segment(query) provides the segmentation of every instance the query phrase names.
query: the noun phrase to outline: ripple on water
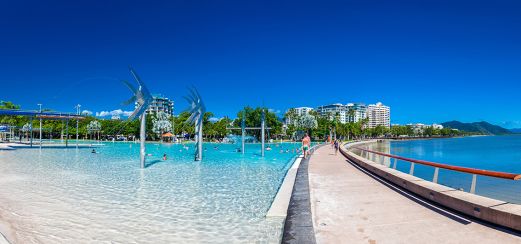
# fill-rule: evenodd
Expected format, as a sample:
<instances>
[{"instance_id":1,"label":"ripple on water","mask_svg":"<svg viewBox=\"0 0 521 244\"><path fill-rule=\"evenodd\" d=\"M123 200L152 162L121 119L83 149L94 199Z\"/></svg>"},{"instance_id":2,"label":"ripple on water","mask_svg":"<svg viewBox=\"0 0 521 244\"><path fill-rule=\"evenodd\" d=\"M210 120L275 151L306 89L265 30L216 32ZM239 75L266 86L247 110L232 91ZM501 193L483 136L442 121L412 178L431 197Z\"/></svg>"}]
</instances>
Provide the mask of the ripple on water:
<instances>
[{"instance_id":1,"label":"ripple on water","mask_svg":"<svg viewBox=\"0 0 521 244\"><path fill-rule=\"evenodd\" d=\"M179 152L181 145L151 145L148 150L153 156L148 158L149 163L159 159L163 153L168 153L169 160L155 163L143 170L139 169L138 155L140 147L122 143L110 143L98 150L99 154L91 154L88 149L71 149L17 150L1 154L0 175L0 198L6 201L1 210L19 213L20 216L9 215L7 221L15 222L18 239L25 243L78 243L101 242L132 243L165 243L184 242L213 243L279 243L283 224L283 218L264 218L266 213L287 170L289 161L295 155L268 151L265 158L258 157L258 145L249 145L245 155L234 153L235 145L220 145L218 150L206 150L203 162L193 162L192 149ZM205 144L210 149L214 146Z\"/></svg>"}]
</instances>

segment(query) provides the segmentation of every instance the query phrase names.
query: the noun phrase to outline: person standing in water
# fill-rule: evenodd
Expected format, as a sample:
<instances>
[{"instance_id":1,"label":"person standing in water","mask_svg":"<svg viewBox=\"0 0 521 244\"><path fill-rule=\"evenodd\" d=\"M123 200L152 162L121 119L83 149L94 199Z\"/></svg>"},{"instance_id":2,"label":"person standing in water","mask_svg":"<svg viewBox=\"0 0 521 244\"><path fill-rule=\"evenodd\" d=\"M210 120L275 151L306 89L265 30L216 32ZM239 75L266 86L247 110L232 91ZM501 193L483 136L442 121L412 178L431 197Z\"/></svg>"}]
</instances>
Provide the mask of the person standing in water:
<instances>
[{"instance_id":1,"label":"person standing in water","mask_svg":"<svg viewBox=\"0 0 521 244\"><path fill-rule=\"evenodd\" d=\"M303 138L302 141L302 147L305 160L307 157L308 151L310 147L311 140L307 133L306 133Z\"/></svg>"}]
</instances>

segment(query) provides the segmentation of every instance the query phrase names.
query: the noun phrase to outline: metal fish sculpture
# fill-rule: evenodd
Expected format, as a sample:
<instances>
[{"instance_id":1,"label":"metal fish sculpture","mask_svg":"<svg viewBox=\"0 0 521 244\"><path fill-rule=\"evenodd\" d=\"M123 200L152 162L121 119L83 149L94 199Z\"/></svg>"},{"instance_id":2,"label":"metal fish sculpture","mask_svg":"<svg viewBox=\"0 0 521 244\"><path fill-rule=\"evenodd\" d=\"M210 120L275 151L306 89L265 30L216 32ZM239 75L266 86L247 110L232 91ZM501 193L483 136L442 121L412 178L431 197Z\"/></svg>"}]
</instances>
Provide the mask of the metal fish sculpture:
<instances>
[{"instance_id":1,"label":"metal fish sculpture","mask_svg":"<svg viewBox=\"0 0 521 244\"><path fill-rule=\"evenodd\" d=\"M145 168L145 157L146 153L145 151L146 129L146 115L145 111L153 100L152 96L142 81L133 68L129 67L130 72L138 84L138 88L137 89L131 84L127 81L124 80L123 83L130 89L133 94L131 98L123 103L125 105L129 105L135 103L136 107L132 114L129 116L128 120L133 120L139 116L141 121L140 130L140 158L141 168Z\"/></svg>"},{"instance_id":2,"label":"metal fish sculpture","mask_svg":"<svg viewBox=\"0 0 521 244\"><path fill-rule=\"evenodd\" d=\"M186 111L190 112L190 116L186 121L191 124L193 123L195 127L196 141L195 161L199 161L202 160L202 140L203 132L202 134L203 126L203 118L206 111L205 105L200 96L200 95L195 87L191 87L193 88L189 88L190 94L184 97L190 105Z\"/></svg>"},{"instance_id":3,"label":"metal fish sculpture","mask_svg":"<svg viewBox=\"0 0 521 244\"><path fill-rule=\"evenodd\" d=\"M129 105L135 103L137 103L136 109L134 111L129 117L128 120L133 120L137 117L141 116L146 110L152 101L152 96L133 68L129 67L130 72L138 84L138 90L131 84L127 80L123 80L124 84L130 89L133 95L130 99L124 102L124 105Z\"/></svg>"}]
</instances>

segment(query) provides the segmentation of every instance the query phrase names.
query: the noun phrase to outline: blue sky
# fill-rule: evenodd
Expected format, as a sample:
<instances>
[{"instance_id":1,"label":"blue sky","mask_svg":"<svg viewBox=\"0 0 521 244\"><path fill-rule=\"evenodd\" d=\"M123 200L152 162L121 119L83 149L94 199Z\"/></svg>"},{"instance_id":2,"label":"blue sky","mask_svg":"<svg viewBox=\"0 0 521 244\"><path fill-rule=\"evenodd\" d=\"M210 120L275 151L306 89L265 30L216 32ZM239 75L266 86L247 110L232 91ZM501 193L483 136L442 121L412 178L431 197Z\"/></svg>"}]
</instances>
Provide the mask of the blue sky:
<instances>
[{"instance_id":1,"label":"blue sky","mask_svg":"<svg viewBox=\"0 0 521 244\"><path fill-rule=\"evenodd\" d=\"M509 127L521 127L521 100L519 96L521 75L521 1L441 1L432 1L149 1L3 1L0 5L0 34L1 99L21 104L26 109L36 108L37 103L60 111L73 111L75 104L80 103L83 108L95 112L133 109L120 104L131 95L120 80L131 79L127 66L132 65L153 93L160 93L175 100L177 112L188 106L182 98L187 92L186 87L193 85L198 88L208 107L218 117L226 115L233 116L244 105L257 106L262 105L282 111L295 106L317 106L322 104L356 102L374 103L380 101L392 108L392 123L424 122L429 123L451 120L472 121L485 120Z\"/></svg>"}]
</instances>

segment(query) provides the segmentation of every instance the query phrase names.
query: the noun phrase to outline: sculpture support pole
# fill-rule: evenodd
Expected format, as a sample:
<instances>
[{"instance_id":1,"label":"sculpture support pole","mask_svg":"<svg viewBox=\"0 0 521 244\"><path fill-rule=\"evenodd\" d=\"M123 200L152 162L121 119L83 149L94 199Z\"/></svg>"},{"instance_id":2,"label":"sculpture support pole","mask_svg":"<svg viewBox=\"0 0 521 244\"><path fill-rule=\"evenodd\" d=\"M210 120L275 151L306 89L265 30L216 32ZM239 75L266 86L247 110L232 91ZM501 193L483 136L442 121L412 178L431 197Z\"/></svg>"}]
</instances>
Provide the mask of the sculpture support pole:
<instances>
[{"instance_id":1,"label":"sculpture support pole","mask_svg":"<svg viewBox=\"0 0 521 244\"><path fill-rule=\"evenodd\" d=\"M30 147L33 147L33 127L32 125L33 119L31 116L30 123Z\"/></svg>"},{"instance_id":2,"label":"sculpture support pole","mask_svg":"<svg viewBox=\"0 0 521 244\"><path fill-rule=\"evenodd\" d=\"M242 154L244 154L245 148L245 129L243 126L242 131Z\"/></svg>"},{"instance_id":3,"label":"sculpture support pole","mask_svg":"<svg viewBox=\"0 0 521 244\"><path fill-rule=\"evenodd\" d=\"M66 133L65 146L68 147L68 139L69 133L68 135L69 129L69 120L67 117L66 122Z\"/></svg>"},{"instance_id":4,"label":"sculpture support pole","mask_svg":"<svg viewBox=\"0 0 521 244\"><path fill-rule=\"evenodd\" d=\"M201 161L202 159L202 154L203 146L202 139L203 141L202 134L202 122L198 125L197 140L197 148L198 146L196 161Z\"/></svg>"},{"instance_id":5,"label":"sculpture support pole","mask_svg":"<svg viewBox=\"0 0 521 244\"><path fill-rule=\"evenodd\" d=\"M39 143L41 149L42 147L42 121L41 114L41 110L40 108L40 113L39 128Z\"/></svg>"},{"instance_id":6,"label":"sculpture support pole","mask_svg":"<svg viewBox=\"0 0 521 244\"><path fill-rule=\"evenodd\" d=\"M242 135L241 139L242 141L242 154L246 153L245 152L245 119L246 113L245 115L245 110L243 110L243 116L241 125Z\"/></svg>"},{"instance_id":7,"label":"sculpture support pole","mask_svg":"<svg viewBox=\"0 0 521 244\"><path fill-rule=\"evenodd\" d=\"M146 131L146 112L141 115L140 134L140 160L141 168L144 168L145 166L145 149Z\"/></svg>"},{"instance_id":8,"label":"sculpture support pole","mask_svg":"<svg viewBox=\"0 0 521 244\"><path fill-rule=\"evenodd\" d=\"M76 123L76 146L78 149L79 144L78 146L79 135L78 131L79 127L79 121L77 118Z\"/></svg>"},{"instance_id":9,"label":"sculpture support pole","mask_svg":"<svg viewBox=\"0 0 521 244\"><path fill-rule=\"evenodd\" d=\"M265 116L263 111L263 113L261 123L261 147L262 145L261 154L263 158L265 154Z\"/></svg>"}]
</instances>

